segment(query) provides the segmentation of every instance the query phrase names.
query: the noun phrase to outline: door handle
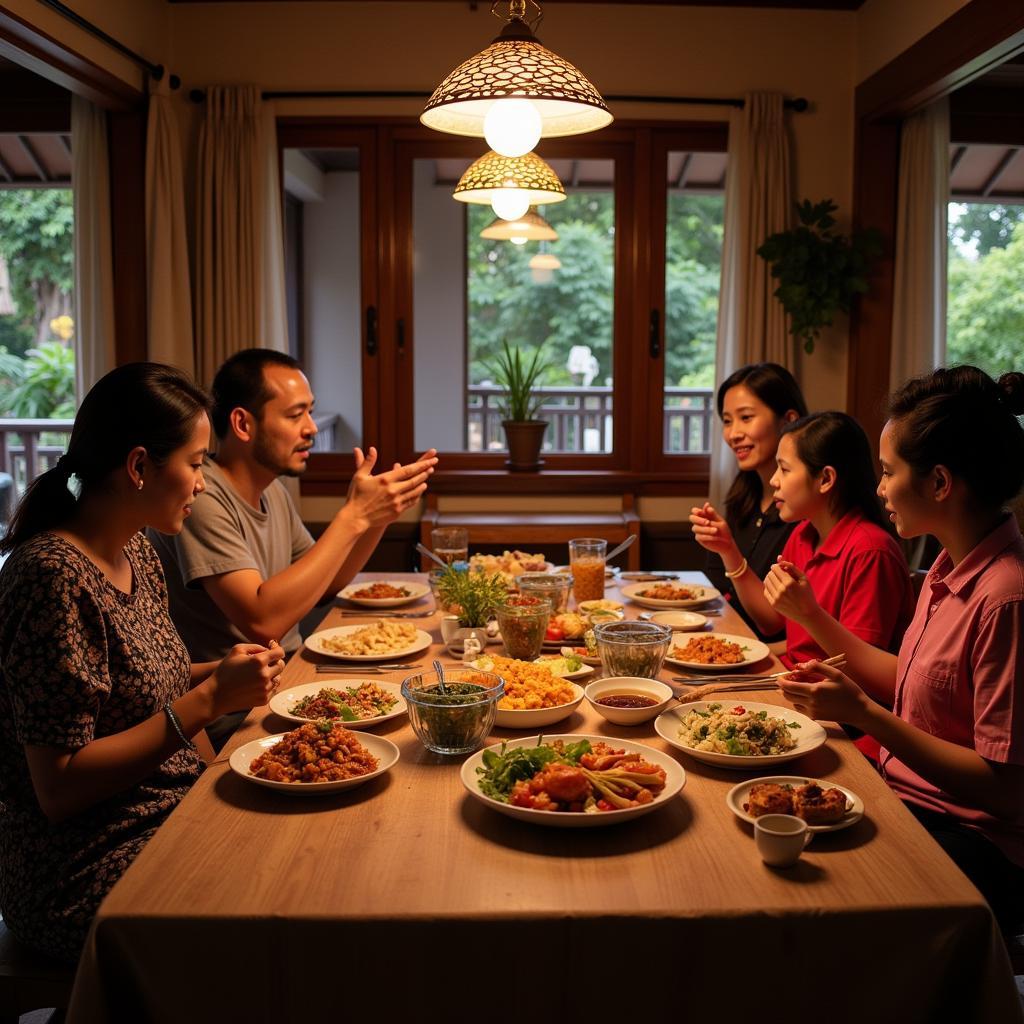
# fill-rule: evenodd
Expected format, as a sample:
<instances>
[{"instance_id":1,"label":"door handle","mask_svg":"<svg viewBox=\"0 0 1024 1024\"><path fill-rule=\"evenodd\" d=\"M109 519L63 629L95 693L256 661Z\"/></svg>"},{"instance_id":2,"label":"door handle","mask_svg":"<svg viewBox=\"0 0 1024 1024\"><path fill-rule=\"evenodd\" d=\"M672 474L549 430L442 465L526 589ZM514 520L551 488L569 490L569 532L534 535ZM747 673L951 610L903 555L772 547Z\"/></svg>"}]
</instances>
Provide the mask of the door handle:
<instances>
[{"instance_id":1,"label":"door handle","mask_svg":"<svg viewBox=\"0 0 1024 1024\"><path fill-rule=\"evenodd\" d=\"M656 308L651 310L649 322L649 351L651 359L657 359L661 354L660 325L660 311Z\"/></svg>"},{"instance_id":2,"label":"door handle","mask_svg":"<svg viewBox=\"0 0 1024 1024\"><path fill-rule=\"evenodd\" d=\"M366 354L369 356L375 356L378 350L378 320L376 306L367 306L365 320L366 344Z\"/></svg>"}]
</instances>

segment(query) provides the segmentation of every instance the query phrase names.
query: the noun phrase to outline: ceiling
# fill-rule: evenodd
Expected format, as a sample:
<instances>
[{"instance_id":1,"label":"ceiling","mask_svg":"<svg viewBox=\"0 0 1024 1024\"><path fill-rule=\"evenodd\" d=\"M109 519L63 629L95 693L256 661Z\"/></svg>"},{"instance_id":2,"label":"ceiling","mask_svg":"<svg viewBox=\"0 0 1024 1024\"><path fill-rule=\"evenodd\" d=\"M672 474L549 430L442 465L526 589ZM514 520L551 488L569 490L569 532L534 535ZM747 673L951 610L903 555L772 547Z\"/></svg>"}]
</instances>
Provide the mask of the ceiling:
<instances>
[{"instance_id":1,"label":"ceiling","mask_svg":"<svg viewBox=\"0 0 1024 1024\"><path fill-rule=\"evenodd\" d=\"M9 188L69 186L71 181L71 133L0 133L0 188Z\"/></svg>"},{"instance_id":2,"label":"ceiling","mask_svg":"<svg viewBox=\"0 0 1024 1024\"><path fill-rule=\"evenodd\" d=\"M614 0L615 5L658 5L681 6L769 8L788 9L843 10L851 11L859 9L865 0ZM171 4L179 3L250 2L250 0L168 0ZM558 3L592 3L596 0L557 0ZM305 0L277 0L283 3L307 2ZM436 2L436 0L405 0L405 2ZM467 6L475 6L474 0L467 0ZM331 0L331 2L346 2L346 0Z\"/></svg>"}]
</instances>

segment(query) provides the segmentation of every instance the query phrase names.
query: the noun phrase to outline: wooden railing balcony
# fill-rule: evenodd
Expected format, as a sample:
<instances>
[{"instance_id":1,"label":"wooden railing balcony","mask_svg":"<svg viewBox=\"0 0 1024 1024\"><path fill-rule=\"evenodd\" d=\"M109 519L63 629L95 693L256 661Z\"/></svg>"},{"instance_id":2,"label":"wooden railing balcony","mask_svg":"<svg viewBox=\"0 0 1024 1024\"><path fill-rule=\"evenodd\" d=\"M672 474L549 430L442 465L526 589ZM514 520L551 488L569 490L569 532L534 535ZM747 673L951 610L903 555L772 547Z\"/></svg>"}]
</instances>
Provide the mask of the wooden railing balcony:
<instances>
[{"instance_id":1,"label":"wooden railing balcony","mask_svg":"<svg viewBox=\"0 0 1024 1024\"><path fill-rule=\"evenodd\" d=\"M73 425L73 419L36 419L0 418L0 471L12 477L14 482L14 501L18 500L35 477L53 467L65 450Z\"/></svg>"},{"instance_id":2,"label":"wooden railing balcony","mask_svg":"<svg viewBox=\"0 0 1024 1024\"><path fill-rule=\"evenodd\" d=\"M537 416L550 422L544 443L544 451L577 453L610 451L612 446L613 390L611 386L539 387L544 399ZM710 433L713 414L713 392L708 389L665 387L664 394L662 441L664 452L672 454L707 454L710 450ZM467 389L466 422L466 451L499 451L505 448L499 407L506 392L492 385L470 385Z\"/></svg>"}]
</instances>

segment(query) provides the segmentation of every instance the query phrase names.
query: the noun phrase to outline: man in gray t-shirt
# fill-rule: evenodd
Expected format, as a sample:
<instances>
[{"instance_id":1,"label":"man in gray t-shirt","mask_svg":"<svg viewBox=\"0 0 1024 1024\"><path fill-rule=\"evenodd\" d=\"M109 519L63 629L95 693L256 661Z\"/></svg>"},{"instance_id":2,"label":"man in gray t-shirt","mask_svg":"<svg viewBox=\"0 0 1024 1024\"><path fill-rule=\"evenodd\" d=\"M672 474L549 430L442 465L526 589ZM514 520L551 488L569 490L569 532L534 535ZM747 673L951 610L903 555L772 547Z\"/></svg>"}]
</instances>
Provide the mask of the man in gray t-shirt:
<instances>
[{"instance_id":1,"label":"man in gray t-shirt","mask_svg":"<svg viewBox=\"0 0 1024 1024\"><path fill-rule=\"evenodd\" d=\"M387 525L418 500L437 461L433 449L417 462L372 476L377 451L355 449L356 469L344 504L316 543L304 527L279 476L299 476L304 471L317 429L312 417L314 399L308 381L293 358L271 350L249 349L229 358L214 377L212 423L217 440L215 461L204 462L205 490L197 498L181 533L174 537L150 535L165 567L171 615L195 662L221 658L234 643L279 641L288 653L300 646L297 623L317 604L331 597L362 568Z\"/></svg>"}]
</instances>

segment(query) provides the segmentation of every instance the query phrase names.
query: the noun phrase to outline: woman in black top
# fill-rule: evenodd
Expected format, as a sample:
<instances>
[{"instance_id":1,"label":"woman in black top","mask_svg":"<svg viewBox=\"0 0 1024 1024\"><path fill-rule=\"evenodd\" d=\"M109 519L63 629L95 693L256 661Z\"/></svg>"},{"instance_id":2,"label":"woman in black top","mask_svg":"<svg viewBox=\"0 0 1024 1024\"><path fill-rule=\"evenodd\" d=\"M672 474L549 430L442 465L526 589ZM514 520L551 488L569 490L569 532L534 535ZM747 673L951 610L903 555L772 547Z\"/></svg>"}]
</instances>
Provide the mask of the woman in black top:
<instances>
[{"instance_id":1,"label":"woman in black top","mask_svg":"<svg viewBox=\"0 0 1024 1024\"><path fill-rule=\"evenodd\" d=\"M776 452L783 425L807 414L806 403L794 378L784 367L773 363L757 363L740 368L725 380L717 391L717 409L723 424L723 438L737 458L739 472L726 496L724 519L709 502L691 510L690 520L695 538L708 552L704 572L763 641L784 640L784 634L764 636L737 599L725 565L734 566L733 576L749 569L763 580L780 553L794 525L779 520L769 482L776 468Z\"/></svg>"}]
</instances>

